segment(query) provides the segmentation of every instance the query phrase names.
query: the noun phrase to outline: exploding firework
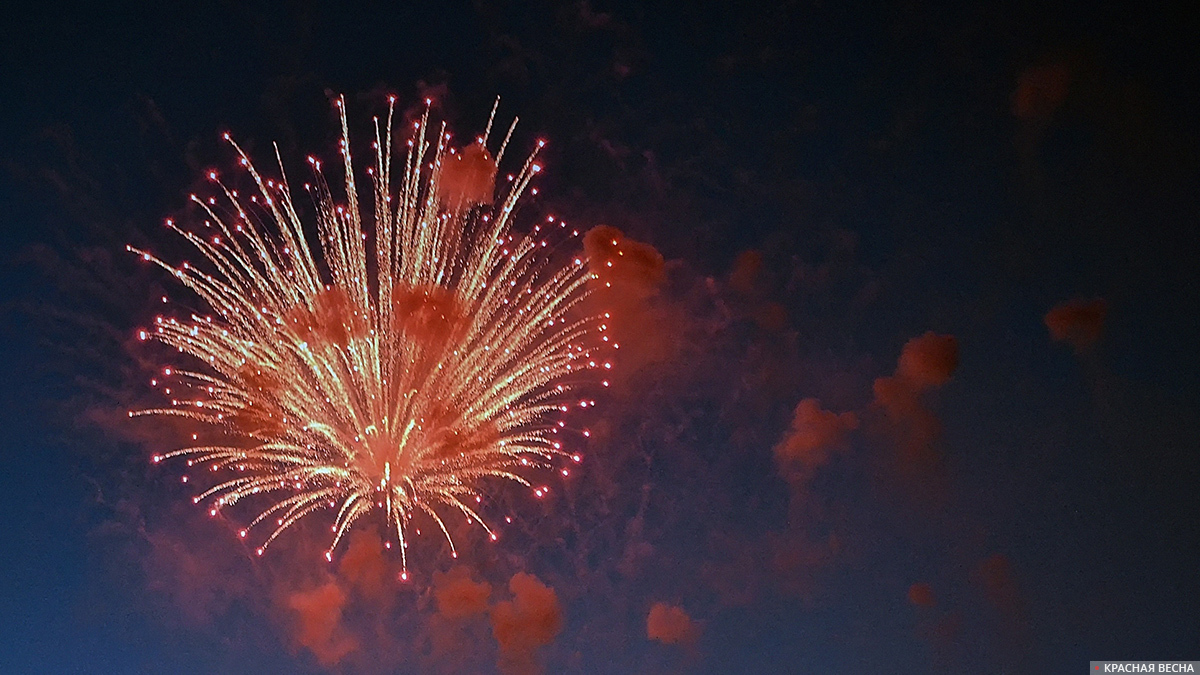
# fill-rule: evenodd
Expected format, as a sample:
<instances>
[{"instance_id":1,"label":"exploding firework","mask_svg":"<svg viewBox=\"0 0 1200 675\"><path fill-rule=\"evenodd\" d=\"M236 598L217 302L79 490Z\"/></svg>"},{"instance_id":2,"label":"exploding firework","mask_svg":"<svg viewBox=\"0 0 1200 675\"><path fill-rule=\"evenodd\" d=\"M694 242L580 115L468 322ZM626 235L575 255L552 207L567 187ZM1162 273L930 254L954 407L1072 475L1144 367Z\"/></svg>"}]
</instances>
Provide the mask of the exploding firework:
<instances>
[{"instance_id":1,"label":"exploding firework","mask_svg":"<svg viewBox=\"0 0 1200 675\"><path fill-rule=\"evenodd\" d=\"M551 237L564 241L579 234L551 216L523 236L511 233L516 203L539 169L536 148L494 200L496 172L515 127L513 123L493 159L487 147L495 106L484 134L462 150L452 149L444 123L434 138L427 107L405 144L393 151L392 104L383 125L375 119L374 164L366 171L374 185L373 209L359 204L343 99L338 101L346 203L337 204L315 158L308 158L314 178L304 186L315 212L316 228L305 228L276 147L279 177L262 176L239 145L225 136L254 185L248 200L209 172L219 198L191 197L207 217L193 229L166 222L204 256L204 265L172 265L141 249L128 250L165 268L208 308L179 317L160 316L138 338L158 341L189 357L196 366L166 367L152 383L165 389L171 405L133 412L129 415L180 416L205 425L215 439L154 456L154 463L177 456L205 469L213 484L193 498L215 516L245 499L256 514L238 535L256 542L259 556L287 528L319 510L335 513L327 560L350 528L369 513L382 513L398 541L406 577L408 540L424 518L436 524L457 558L448 522L454 513L482 527L493 541L498 535L481 514L487 487L506 480L519 483L541 498L548 489L531 478L555 469L565 476L580 456L563 449L568 409L595 404L572 393L573 385L589 382L586 371L612 368L589 342L606 329L602 317L588 317L579 310L590 275L581 257L559 262Z\"/></svg>"}]
</instances>

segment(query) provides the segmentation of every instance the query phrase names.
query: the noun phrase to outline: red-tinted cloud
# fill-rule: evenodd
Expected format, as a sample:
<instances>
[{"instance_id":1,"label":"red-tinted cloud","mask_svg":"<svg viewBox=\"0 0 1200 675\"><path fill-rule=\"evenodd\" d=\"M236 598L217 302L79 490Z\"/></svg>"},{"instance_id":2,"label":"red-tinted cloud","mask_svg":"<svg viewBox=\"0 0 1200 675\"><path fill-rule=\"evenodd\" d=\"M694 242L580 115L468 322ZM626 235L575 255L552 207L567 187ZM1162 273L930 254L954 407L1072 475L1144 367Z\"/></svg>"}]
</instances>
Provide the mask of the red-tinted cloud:
<instances>
[{"instance_id":1,"label":"red-tinted cloud","mask_svg":"<svg viewBox=\"0 0 1200 675\"><path fill-rule=\"evenodd\" d=\"M438 189L439 200L448 205L488 203L492 203L497 167L495 161L481 143L473 143L453 154L447 154L444 158Z\"/></svg>"},{"instance_id":2,"label":"red-tinted cloud","mask_svg":"<svg viewBox=\"0 0 1200 675\"><path fill-rule=\"evenodd\" d=\"M363 531L353 533L346 551L340 560L338 569L341 576L366 598L381 599L392 587L392 581L388 566L383 554L384 550L378 535L373 531Z\"/></svg>"},{"instance_id":3,"label":"red-tinted cloud","mask_svg":"<svg viewBox=\"0 0 1200 675\"><path fill-rule=\"evenodd\" d=\"M456 567L444 573L439 572L434 574L434 594L439 612L447 618L460 619L486 612L492 588L485 580L477 582L471 579L469 568Z\"/></svg>"},{"instance_id":4,"label":"red-tinted cloud","mask_svg":"<svg viewBox=\"0 0 1200 675\"><path fill-rule=\"evenodd\" d=\"M493 633L501 652L500 668L509 673L535 673L540 671L536 650L551 643L562 629L562 617L557 595L553 589L543 584L534 576L524 573L516 573L510 581L509 586L514 598L510 601L498 602L491 611Z\"/></svg>"},{"instance_id":5,"label":"red-tinted cloud","mask_svg":"<svg viewBox=\"0 0 1200 675\"><path fill-rule=\"evenodd\" d=\"M762 255L759 251L751 249L740 253L735 260L733 268L730 273L729 278L730 286L736 291L744 295L752 295L758 291L763 263Z\"/></svg>"},{"instance_id":6,"label":"red-tinted cloud","mask_svg":"<svg viewBox=\"0 0 1200 675\"><path fill-rule=\"evenodd\" d=\"M1017 619L1021 615L1023 602L1015 579L1010 561L1003 554L995 554L982 561L974 572L974 577L982 587L986 600L1006 618Z\"/></svg>"},{"instance_id":7,"label":"red-tinted cloud","mask_svg":"<svg viewBox=\"0 0 1200 675\"><path fill-rule=\"evenodd\" d=\"M588 231L584 239L584 247L591 273L595 275L587 302L589 314L603 316L609 343L614 346L613 356L614 368L610 376L614 381L623 380L647 365L668 359L677 349L678 331L682 317L676 316L659 302L660 289L666 276L664 258L653 246L627 238L620 230L609 226L599 226Z\"/></svg>"},{"instance_id":8,"label":"red-tinted cloud","mask_svg":"<svg viewBox=\"0 0 1200 675\"><path fill-rule=\"evenodd\" d=\"M853 412L836 413L823 409L817 399L809 398L801 401L795 409L791 429L775 448L775 455L786 478L810 472L829 462L831 452L845 446L847 434L858 427L859 421Z\"/></svg>"},{"instance_id":9,"label":"red-tinted cloud","mask_svg":"<svg viewBox=\"0 0 1200 675\"><path fill-rule=\"evenodd\" d=\"M1075 299L1060 304L1051 309L1043 318L1053 340L1070 344L1078 351L1086 350L1093 345L1101 338L1107 313L1107 302L1102 299L1083 300Z\"/></svg>"},{"instance_id":10,"label":"red-tinted cloud","mask_svg":"<svg viewBox=\"0 0 1200 675\"><path fill-rule=\"evenodd\" d=\"M650 609L647 619L647 635L649 639L654 640L667 644L689 644L696 640L700 632L700 625L691 618L685 610L679 607L656 601Z\"/></svg>"},{"instance_id":11,"label":"red-tinted cloud","mask_svg":"<svg viewBox=\"0 0 1200 675\"><path fill-rule=\"evenodd\" d=\"M877 378L873 386L875 404L885 412L890 432L899 444L903 458L908 461L931 460L932 444L940 432L940 421L923 405L922 398L925 392L940 387L950 379L958 364L958 349L955 337L928 332L923 335L909 340L902 349L896 371L892 376Z\"/></svg>"},{"instance_id":12,"label":"red-tinted cloud","mask_svg":"<svg viewBox=\"0 0 1200 675\"><path fill-rule=\"evenodd\" d=\"M309 591L292 593L288 599L288 605L297 615L298 627L296 638L300 645L310 650L322 665L329 666L336 664L358 647L357 641L349 635L341 624L342 614L348 597L334 581Z\"/></svg>"},{"instance_id":13,"label":"red-tinted cloud","mask_svg":"<svg viewBox=\"0 0 1200 675\"><path fill-rule=\"evenodd\" d=\"M627 238L618 228L602 225L587 231L584 240L584 247L591 271L599 277L599 286L643 297L656 293L664 278L664 258L653 246Z\"/></svg>"},{"instance_id":14,"label":"red-tinted cloud","mask_svg":"<svg viewBox=\"0 0 1200 675\"><path fill-rule=\"evenodd\" d=\"M758 251L752 249L743 252L736 258L728 279L729 286L741 297L737 299L745 305L740 309L761 328L771 332L780 332L787 326L788 316L786 308L778 302L765 299L766 286L763 272L764 262L762 254Z\"/></svg>"},{"instance_id":15,"label":"red-tinted cloud","mask_svg":"<svg viewBox=\"0 0 1200 675\"><path fill-rule=\"evenodd\" d=\"M909 602L915 606L925 608L931 608L937 605L937 601L936 596L930 584L921 582L912 584L909 589L907 595Z\"/></svg>"},{"instance_id":16,"label":"red-tinted cloud","mask_svg":"<svg viewBox=\"0 0 1200 675\"><path fill-rule=\"evenodd\" d=\"M956 339L950 335L939 335L932 332L928 332L923 335L909 340L905 345L900 356L896 373L915 389L922 390L943 385L949 380L958 365L958 351Z\"/></svg>"}]
</instances>

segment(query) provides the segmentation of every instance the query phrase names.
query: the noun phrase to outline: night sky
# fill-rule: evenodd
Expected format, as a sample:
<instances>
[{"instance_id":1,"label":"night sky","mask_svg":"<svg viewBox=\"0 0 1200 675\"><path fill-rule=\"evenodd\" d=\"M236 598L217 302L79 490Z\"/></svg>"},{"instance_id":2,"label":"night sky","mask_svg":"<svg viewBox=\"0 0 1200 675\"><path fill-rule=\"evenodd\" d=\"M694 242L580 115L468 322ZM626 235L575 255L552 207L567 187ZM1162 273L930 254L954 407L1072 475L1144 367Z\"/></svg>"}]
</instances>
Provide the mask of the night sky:
<instances>
[{"instance_id":1,"label":"night sky","mask_svg":"<svg viewBox=\"0 0 1200 675\"><path fill-rule=\"evenodd\" d=\"M0 456L1 672L8 673L930 673L1083 673L1089 659L1200 659L1200 271L1200 167L1197 26L1154 12L1155 4L936 3L892 3L489 3L297 3L232 2L152 5L27 3L0 21ZM273 140L298 173L306 154L336 158L336 95L345 94L353 142L366 159L370 120L394 93L402 116L433 98L433 113L465 137L480 132L497 94L502 122L520 115L512 159L546 138L545 169L517 224L522 230L547 213L622 240L632 259L616 270L615 331L626 344L612 386L580 420L592 429L580 470L540 502L512 486L495 488L516 523L496 545L474 532L457 560L431 546L405 585L367 527L329 564L318 555L328 522L297 528L261 560L236 536L237 520L206 519L174 466L152 466L150 456L182 443L173 426L128 420L126 410L157 401L148 381L159 356L134 336L179 288L125 251L125 244L181 255L162 219L194 217L186 195L209 188L202 174L235 166L221 133L229 131L265 165Z\"/></svg>"}]
</instances>

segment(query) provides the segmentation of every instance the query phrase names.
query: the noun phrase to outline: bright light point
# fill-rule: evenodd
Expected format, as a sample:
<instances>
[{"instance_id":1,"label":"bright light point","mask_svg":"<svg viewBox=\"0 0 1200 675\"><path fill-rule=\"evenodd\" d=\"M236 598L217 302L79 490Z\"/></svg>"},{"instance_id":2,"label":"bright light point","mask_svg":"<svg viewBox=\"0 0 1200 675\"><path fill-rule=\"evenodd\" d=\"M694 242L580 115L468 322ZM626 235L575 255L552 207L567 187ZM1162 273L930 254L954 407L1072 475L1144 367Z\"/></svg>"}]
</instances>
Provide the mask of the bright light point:
<instances>
[{"instance_id":1,"label":"bright light point","mask_svg":"<svg viewBox=\"0 0 1200 675\"><path fill-rule=\"evenodd\" d=\"M208 501L210 516L247 524L236 535L245 541L254 524L276 522L256 554L313 512L332 510L337 518L304 531L326 537L326 561L361 522L388 523L396 529L383 546L413 552L406 539L423 534L413 521L425 515L462 513L476 539L478 523L493 543L499 536L481 516L483 488L496 478L522 483L541 500L549 488L533 485L531 475L570 474L552 455L582 459L563 452L567 413L575 402L588 409L594 401L574 399L570 384L586 389L588 359L602 360L599 317L574 318L573 309L593 285L578 240L551 236L557 215L544 215L528 233L517 219L520 196L539 193L530 184L543 168L534 149L496 195L497 169L482 134L475 145L453 147L445 125L430 123L428 109L403 140L375 121L374 163L352 162L350 138L339 138L337 158L350 179L330 185L320 176L303 185L310 198L297 210L288 183L261 175L237 145L234 159L248 168L245 198L223 184L215 167L200 174L217 183L206 198L192 195L195 222L167 225L205 257L195 265L128 247L181 282L188 291L181 306L132 333L180 352L179 369L165 366L161 409L127 411L130 416L175 414L206 430L206 441L152 457L154 465L176 455L200 469L193 503ZM471 311L486 306L499 330L479 330ZM386 152L405 140L412 161L392 163ZM466 191L483 202L455 194L454 179L487 185ZM448 518L442 529L453 559L459 558ZM254 510L244 519L223 511L239 505ZM368 176L369 196L354 184L357 176ZM304 157L314 174L323 171L320 159ZM565 241L581 250L549 254ZM347 119L345 98L336 98L340 119ZM371 204L391 204L387 220ZM417 464L405 453L428 451ZM402 557L402 582L413 559ZM451 175L466 166L467 177Z\"/></svg>"},{"instance_id":2,"label":"bright light point","mask_svg":"<svg viewBox=\"0 0 1200 675\"><path fill-rule=\"evenodd\" d=\"M574 454L573 456L572 454L572 460L577 463L581 462L582 461L582 457L578 454Z\"/></svg>"}]
</instances>

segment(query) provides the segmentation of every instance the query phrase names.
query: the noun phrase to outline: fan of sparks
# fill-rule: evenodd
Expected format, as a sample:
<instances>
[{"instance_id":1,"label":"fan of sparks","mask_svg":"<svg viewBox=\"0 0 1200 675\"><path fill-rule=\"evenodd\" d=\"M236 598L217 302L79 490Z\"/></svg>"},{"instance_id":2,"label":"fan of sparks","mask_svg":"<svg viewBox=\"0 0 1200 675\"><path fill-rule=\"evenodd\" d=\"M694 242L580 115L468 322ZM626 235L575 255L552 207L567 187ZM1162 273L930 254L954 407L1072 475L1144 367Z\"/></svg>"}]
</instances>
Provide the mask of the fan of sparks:
<instances>
[{"instance_id":1,"label":"fan of sparks","mask_svg":"<svg viewBox=\"0 0 1200 675\"><path fill-rule=\"evenodd\" d=\"M315 232L304 226L276 147L279 177L261 175L242 148L226 136L254 185L248 200L210 173L218 198L191 198L206 213L203 225L189 230L169 220L166 224L198 250L205 263L172 265L143 250L128 249L166 269L207 307L184 318L160 317L138 337L163 342L198 365L166 368L151 384L165 388L171 405L129 415L182 416L212 429L215 442L202 441L152 458L156 463L176 456L204 469L215 483L193 498L215 515L245 499L256 514L238 535L256 542L259 556L285 529L321 510L334 514L327 560L352 526L370 513L381 513L398 541L407 580L407 547L422 521L436 524L457 558L450 518L465 518L498 538L481 514L485 489L497 479L517 482L542 497L548 488L534 485L531 478L581 459L563 449L564 415L571 407L595 405L570 390L593 379L585 371L612 368L588 342L605 329L602 318L583 315L580 307L590 275L585 260L570 257L559 264L549 238L579 236L551 216L522 237L510 225L519 199L539 169L536 148L495 198L496 169L517 123L515 119L493 159L487 148L495 106L484 134L462 150L452 149L444 122L434 137L427 110L394 152L391 105L385 123L375 120L374 163L365 172L373 184L374 204L369 210L359 202L343 99L339 101L345 203L337 204L316 159L309 157L312 181L304 184L316 221Z\"/></svg>"}]
</instances>

